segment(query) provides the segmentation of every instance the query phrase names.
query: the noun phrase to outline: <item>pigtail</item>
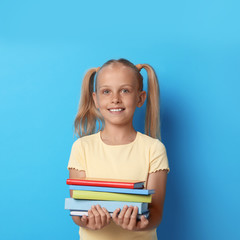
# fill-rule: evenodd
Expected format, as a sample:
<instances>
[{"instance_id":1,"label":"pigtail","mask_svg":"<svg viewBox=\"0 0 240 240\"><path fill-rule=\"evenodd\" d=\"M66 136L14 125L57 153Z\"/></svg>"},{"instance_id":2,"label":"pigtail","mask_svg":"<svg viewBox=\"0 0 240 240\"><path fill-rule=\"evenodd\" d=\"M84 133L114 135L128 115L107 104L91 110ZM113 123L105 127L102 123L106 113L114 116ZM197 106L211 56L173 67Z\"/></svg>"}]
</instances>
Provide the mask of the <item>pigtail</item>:
<instances>
[{"instance_id":1,"label":"pigtail","mask_svg":"<svg viewBox=\"0 0 240 240\"><path fill-rule=\"evenodd\" d=\"M158 81L156 74L154 70L150 65L146 64L142 64L141 66L147 71L148 79L148 88L146 113L145 122L145 133L151 137L161 139L160 130L160 104L159 99L160 93Z\"/></svg>"},{"instance_id":2,"label":"pigtail","mask_svg":"<svg viewBox=\"0 0 240 240\"><path fill-rule=\"evenodd\" d=\"M75 119L74 123L75 129L75 133L80 137L91 134L95 133L96 123L98 120L99 124L102 118L99 112L95 106L93 99L92 94L94 90L93 85L94 87L94 78L98 69L99 68L91 68L85 75L82 84L81 96L79 106L78 112Z\"/></svg>"}]
</instances>

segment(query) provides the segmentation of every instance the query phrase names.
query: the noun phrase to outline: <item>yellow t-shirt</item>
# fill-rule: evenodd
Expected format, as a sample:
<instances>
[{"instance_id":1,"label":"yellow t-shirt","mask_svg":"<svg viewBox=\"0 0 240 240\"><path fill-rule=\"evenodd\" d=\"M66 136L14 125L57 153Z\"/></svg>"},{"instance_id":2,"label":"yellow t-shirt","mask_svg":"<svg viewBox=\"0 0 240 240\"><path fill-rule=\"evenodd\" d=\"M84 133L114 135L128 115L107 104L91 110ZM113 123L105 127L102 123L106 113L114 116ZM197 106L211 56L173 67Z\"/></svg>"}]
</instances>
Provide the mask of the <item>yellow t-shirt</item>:
<instances>
[{"instance_id":1,"label":"yellow t-shirt","mask_svg":"<svg viewBox=\"0 0 240 240\"><path fill-rule=\"evenodd\" d=\"M72 168L86 171L86 177L136 180L147 181L148 174L160 170L166 169L169 171L168 161L165 146L158 140L138 132L134 141L128 144L120 145L108 145L103 142L100 136L100 131L98 133L83 137L75 141L72 147L71 153L68 165L68 169ZM80 231L79 232L81 240L131 240L135 239L148 240L157 239L156 229L148 231L131 231L125 230L118 226L112 221L109 225L100 230L91 230L80 227Z\"/></svg>"}]
</instances>

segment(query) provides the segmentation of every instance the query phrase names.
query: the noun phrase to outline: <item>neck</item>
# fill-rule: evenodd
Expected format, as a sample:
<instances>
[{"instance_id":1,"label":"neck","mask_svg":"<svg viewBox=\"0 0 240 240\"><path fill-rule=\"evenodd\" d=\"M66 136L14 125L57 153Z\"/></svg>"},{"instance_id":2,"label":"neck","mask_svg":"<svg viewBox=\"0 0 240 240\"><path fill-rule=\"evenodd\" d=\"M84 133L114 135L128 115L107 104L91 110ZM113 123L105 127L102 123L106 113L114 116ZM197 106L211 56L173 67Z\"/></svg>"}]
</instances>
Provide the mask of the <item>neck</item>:
<instances>
[{"instance_id":1,"label":"neck","mask_svg":"<svg viewBox=\"0 0 240 240\"><path fill-rule=\"evenodd\" d=\"M121 144L127 144L135 140L136 136L136 132L132 125L130 126L121 127L115 126L111 126L111 127L107 125L101 133L101 137L104 142L108 144L114 145Z\"/></svg>"}]
</instances>

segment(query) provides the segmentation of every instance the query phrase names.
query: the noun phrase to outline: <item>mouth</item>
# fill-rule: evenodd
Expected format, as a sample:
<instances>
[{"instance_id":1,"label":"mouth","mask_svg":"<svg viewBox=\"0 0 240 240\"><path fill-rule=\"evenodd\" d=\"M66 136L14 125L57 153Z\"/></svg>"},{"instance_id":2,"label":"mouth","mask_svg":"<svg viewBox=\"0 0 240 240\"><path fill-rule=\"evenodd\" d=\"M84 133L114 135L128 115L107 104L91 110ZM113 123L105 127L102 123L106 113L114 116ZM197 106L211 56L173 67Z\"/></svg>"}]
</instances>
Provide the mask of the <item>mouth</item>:
<instances>
[{"instance_id":1,"label":"mouth","mask_svg":"<svg viewBox=\"0 0 240 240\"><path fill-rule=\"evenodd\" d=\"M125 108L112 108L108 109L110 112L121 112L125 110Z\"/></svg>"}]
</instances>

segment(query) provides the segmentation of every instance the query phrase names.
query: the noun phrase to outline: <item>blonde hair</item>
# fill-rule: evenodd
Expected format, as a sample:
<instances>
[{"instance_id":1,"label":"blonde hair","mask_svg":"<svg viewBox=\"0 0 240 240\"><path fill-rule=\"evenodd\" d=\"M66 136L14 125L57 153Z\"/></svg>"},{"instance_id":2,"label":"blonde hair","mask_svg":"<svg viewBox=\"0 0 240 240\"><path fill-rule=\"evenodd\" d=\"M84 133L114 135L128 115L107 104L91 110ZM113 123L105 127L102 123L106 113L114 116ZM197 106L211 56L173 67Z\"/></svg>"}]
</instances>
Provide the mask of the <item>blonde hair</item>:
<instances>
[{"instance_id":1,"label":"blonde hair","mask_svg":"<svg viewBox=\"0 0 240 240\"><path fill-rule=\"evenodd\" d=\"M99 122L99 127L98 131L104 128L104 120L100 113L95 106L93 99L92 94L94 90L94 79L96 75L95 89L96 89L97 77L99 72L105 67L114 64L121 64L125 66L130 67L136 74L137 79L139 84L139 90L142 91L143 89L143 78L141 74L139 69L133 64L129 61L125 59L120 59L118 60L110 60L104 64L101 68L93 68L88 70L84 77L82 84L81 96L79 106L78 112L75 119L74 123L75 129L75 133L79 135L79 137L92 134L96 132L96 123ZM147 102L145 121L145 133L151 137L160 139L160 109L159 96L160 94L158 80L156 74L154 70L150 65L146 64L141 64L141 67L147 71L148 79Z\"/></svg>"}]
</instances>

